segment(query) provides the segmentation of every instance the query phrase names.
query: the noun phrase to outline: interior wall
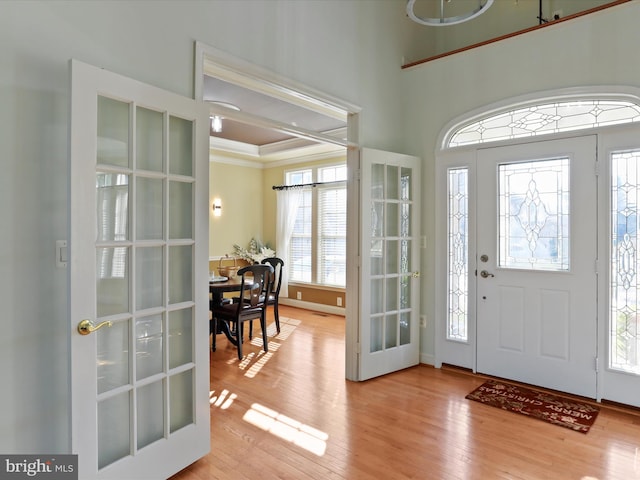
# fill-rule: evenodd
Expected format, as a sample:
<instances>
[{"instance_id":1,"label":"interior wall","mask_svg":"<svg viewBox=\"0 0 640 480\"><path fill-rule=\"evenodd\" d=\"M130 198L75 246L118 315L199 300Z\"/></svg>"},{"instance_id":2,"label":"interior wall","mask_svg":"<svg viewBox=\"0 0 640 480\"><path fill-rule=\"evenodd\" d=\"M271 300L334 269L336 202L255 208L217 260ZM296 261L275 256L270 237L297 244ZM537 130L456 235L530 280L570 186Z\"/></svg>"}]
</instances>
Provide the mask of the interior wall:
<instances>
[{"instance_id":1,"label":"interior wall","mask_svg":"<svg viewBox=\"0 0 640 480\"><path fill-rule=\"evenodd\" d=\"M216 154L210 165L209 211L210 215L209 240L209 257L220 257L226 254L233 255L235 243L245 249L252 238L263 241L263 228L264 222L263 199L265 195L263 187L263 169L258 163L254 166L234 165L215 161ZM212 207L214 198L221 198L222 213L220 217L214 217Z\"/></svg>"},{"instance_id":2,"label":"interior wall","mask_svg":"<svg viewBox=\"0 0 640 480\"><path fill-rule=\"evenodd\" d=\"M0 176L0 216L3 226L0 238L0 302L2 306L0 348L2 394L0 400L0 453L68 453L70 449L69 337L74 319L69 318L67 271L55 267L55 240L68 238L68 191L69 59L74 58L192 98L194 90L194 41L199 41L361 107L360 138L371 147L400 151L404 148L403 109L397 98L402 53L404 13L397 3L372 0L270 0L181 0L156 2L136 1L36 1L6 0L0 3L0 144L3 172Z\"/></svg>"},{"instance_id":3,"label":"interior wall","mask_svg":"<svg viewBox=\"0 0 640 480\"><path fill-rule=\"evenodd\" d=\"M540 2L536 0L496 0L490 8L476 18L469 21L444 27L427 27L407 19L412 24L409 35L413 38L405 54L405 64L424 59L523 30L539 26ZM550 22L554 12L560 12L562 18L610 3L613 0L542 0L542 18ZM421 17L438 17L440 13L440 3L428 0L416 1L414 12ZM444 3L446 16L454 16L468 12L470 2L456 3Z\"/></svg>"},{"instance_id":4,"label":"interior wall","mask_svg":"<svg viewBox=\"0 0 640 480\"><path fill-rule=\"evenodd\" d=\"M423 232L426 236L428 248L424 250L422 284L423 313L427 316L427 328L422 330L421 352L423 361L431 362L434 355L434 322L444 322L436 317L434 291L437 280L434 275L435 259L434 241L435 235L434 212L438 206L434 196L435 184L435 160L436 140L442 128L449 122L468 112L505 99L561 88L615 85L640 86L636 60L640 36L635 22L640 16L640 2L631 2L596 13L496 43L430 62L404 71L403 90L409 93L405 105L409 121L407 132L407 147L423 158Z\"/></svg>"}]
</instances>

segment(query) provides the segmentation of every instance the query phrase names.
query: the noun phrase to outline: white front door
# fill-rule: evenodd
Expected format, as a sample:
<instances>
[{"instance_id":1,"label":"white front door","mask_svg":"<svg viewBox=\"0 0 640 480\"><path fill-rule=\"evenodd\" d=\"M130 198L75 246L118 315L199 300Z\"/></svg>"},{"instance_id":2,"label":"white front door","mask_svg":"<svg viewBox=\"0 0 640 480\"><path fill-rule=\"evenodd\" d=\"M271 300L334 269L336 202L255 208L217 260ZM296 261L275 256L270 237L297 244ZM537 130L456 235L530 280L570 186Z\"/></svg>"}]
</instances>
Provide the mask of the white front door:
<instances>
[{"instance_id":1,"label":"white front door","mask_svg":"<svg viewBox=\"0 0 640 480\"><path fill-rule=\"evenodd\" d=\"M72 60L71 155L70 295L72 410L72 452L78 454L80 479L165 479L210 451L207 283L208 265L208 114L205 107L196 101ZM83 321L90 326L81 334L77 326Z\"/></svg>"},{"instance_id":2,"label":"white front door","mask_svg":"<svg viewBox=\"0 0 640 480\"><path fill-rule=\"evenodd\" d=\"M369 149L363 149L361 161L361 279L361 308L359 335L359 380L364 380L415 365L419 362L419 330L420 200L420 167L419 158Z\"/></svg>"},{"instance_id":3,"label":"white front door","mask_svg":"<svg viewBox=\"0 0 640 480\"><path fill-rule=\"evenodd\" d=\"M596 398L597 261L596 136L481 149L477 153L477 250L476 255L477 371L589 397Z\"/></svg>"}]
</instances>

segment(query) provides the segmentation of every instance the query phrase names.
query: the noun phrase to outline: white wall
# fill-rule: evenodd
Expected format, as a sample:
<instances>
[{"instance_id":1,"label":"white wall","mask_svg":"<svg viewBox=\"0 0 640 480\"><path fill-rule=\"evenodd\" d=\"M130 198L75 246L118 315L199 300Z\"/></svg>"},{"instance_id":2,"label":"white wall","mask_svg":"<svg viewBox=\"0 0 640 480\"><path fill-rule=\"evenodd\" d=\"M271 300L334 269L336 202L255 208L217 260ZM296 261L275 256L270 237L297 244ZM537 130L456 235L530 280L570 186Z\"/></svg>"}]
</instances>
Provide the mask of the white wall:
<instances>
[{"instance_id":1,"label":"white wall","mask_svg":"<svg viewBox=\"0 0 640 480\"><path fill-rule=\"evenodd\" d=\"M402 89L410 94L405 100L409 120L407 134L408 148L423 158L423 190L424 200L423 227L429 247L423 263L423 311L427 314L429 328L422 332L422 358L430 358L434 355L433 328L435 319L434 234L435 144L437 135L448 122L464 113L501 100L526 94L559 88L601 85L623 85L640 86L639 50L640 34L637 24L640 14L640 2L635 1L583 17L483 47L431 62L404 71Z\"/></svg>"},{"instance_id":2,"label":"white wall","mask_svg":"<svg viewBox=\"0 0 640 480\"><path fill-rule=\"evenodd\" d=\"M361 136L370 147L403 151L402 106L397 102L405 13L399 2L368 0L283 0L65 1L1 1L0 5L0 210L2 229L0 240L0 304L2 309L0 343L0 453L64 453L70 449L68 334L71 324L80 319L68 319L66 271L54 267L55 240L68 237L68 157L69 87L68 60L72 57L189 97L194 93L194 41L200 41L362 107Z\"/></svg>"}]
</instances>

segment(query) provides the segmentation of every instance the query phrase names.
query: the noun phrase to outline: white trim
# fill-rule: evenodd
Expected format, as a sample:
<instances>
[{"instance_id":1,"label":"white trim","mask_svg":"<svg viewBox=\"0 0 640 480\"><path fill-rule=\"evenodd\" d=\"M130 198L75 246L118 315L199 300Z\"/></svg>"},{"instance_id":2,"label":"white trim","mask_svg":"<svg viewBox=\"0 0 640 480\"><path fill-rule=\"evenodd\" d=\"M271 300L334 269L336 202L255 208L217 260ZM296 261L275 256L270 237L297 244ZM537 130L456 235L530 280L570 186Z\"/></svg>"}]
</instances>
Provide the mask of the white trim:
<instances>
[{"instance_id":1,"label":"white trim","mask_svg":"<svg viewBox=\"0 0 640 480\"><path fill-rule=\"evenodd\" d=\"M498 101L478 108L458 116L447 123L441 130L437 138L435 152L459 148L469 147L476 148L477 144L471 144L458 147L448 147L447 143L456 131L482 119L484 119L515 109L552 102L591 99L625 101L640 105L640 88L631 86L596 86L592 87L572 87L531 93ZM483 147L496 142L484 142ZM571 132L566 132L567 135L582 131L578 130ZM530 140L537 137L524 137Z\"/></svg>"},{"instance_id":2,"label":"white trim","mask_svg":"<svg viewBox=\"0 0 640 480\"><path fill-rule=\"evenodd\" d=\"M204 75L209 75L294 104L322 113L326 115L346 122L349 113L359 113L362 109L355 105L279 75L274 72L233 56L226 52L200 42L196 42L196 62L198 66L196 73L200 78ZM202 84L200 89L196 88L197 98L202 98Z\"/></svg>"},{"instance_id":3,"label":"white trim","mask_svg":"<svg viewBox=\"0 0 640 480\"><path fill-rule=\"evenodd\" d=\"M299 300L286 298L280 298L279 301L281 304L304 309L309 310L338 315L345 316L346 308L310 302L307 302Z\"/></svg>"}]
</instances>

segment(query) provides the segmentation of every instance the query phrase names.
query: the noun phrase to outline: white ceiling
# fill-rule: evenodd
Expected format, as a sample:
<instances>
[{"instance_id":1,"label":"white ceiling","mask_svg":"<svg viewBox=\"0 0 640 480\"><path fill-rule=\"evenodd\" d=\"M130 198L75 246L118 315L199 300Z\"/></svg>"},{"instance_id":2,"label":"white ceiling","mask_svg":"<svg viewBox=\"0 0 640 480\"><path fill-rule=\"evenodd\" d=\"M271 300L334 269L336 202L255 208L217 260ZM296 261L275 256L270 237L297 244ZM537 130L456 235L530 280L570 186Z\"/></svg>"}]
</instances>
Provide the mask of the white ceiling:
<instances>
[{"instance_id":1,"label":"white ceiling","mask_svg":"<svg viewBox=\"0 0 640 480\"><path fill-rule=\"evenodd\" d=\"M311 132L344 138L346 134L346 121L322 114L312 110L234 84L211 76L204 75L203 95L205 102L209 102L212 115L217 112L222 118L222 131L218 133L210 131L212 148L239 156L265 162L322 153L343 152L345 148L323 142L302 138L287 131L287 126ZM231 104L240 109L238 113L220 106L220 104ZM277 127L264 127L265 123ZM224 115L227 110L229 117Z\"/></svg>"}]
</instances>

